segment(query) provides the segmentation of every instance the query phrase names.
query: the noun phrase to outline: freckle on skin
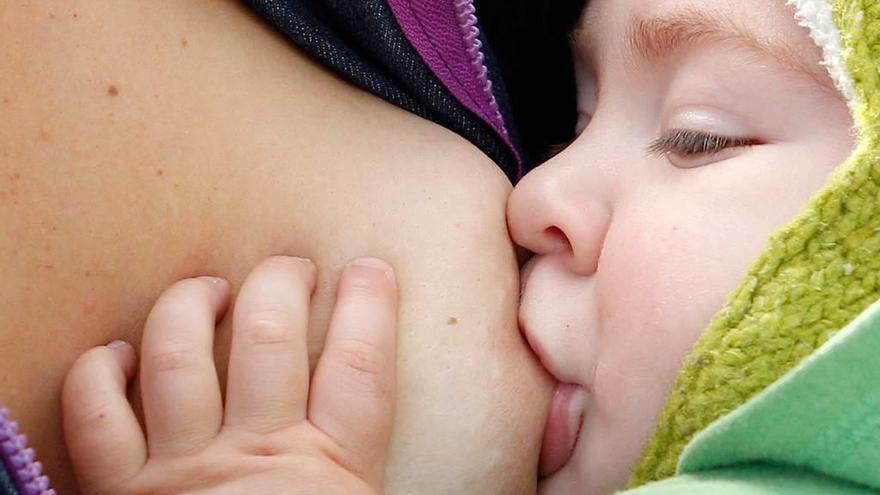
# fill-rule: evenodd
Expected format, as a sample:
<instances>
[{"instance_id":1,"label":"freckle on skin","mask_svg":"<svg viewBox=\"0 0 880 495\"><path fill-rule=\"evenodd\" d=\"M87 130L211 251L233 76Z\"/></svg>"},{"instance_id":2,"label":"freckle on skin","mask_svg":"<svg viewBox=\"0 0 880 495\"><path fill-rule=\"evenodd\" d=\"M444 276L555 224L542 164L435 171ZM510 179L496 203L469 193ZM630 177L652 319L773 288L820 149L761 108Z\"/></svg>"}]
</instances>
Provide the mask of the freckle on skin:
<instances>
[{"instance_id":1,"label":"freckle on skin","mask_svg":"<svg viewBox=\"0 0 880 495\"><path fill-rule=\"evenodd\" d=\"M186 47L188 46L188 40L186 38L182 38L181 41L181 46L185 48Z\"/></svg>"},{"instance_id":2,"label":"freckle on skin","mask_svg":"<svg viewBox=\"0 0 880 495\"><path fill-rule=\"evenodd\" d=\"M157 168L155 171L156 176L159 177L163 176L164 174L164 170L161 168Z\"/></svg>"},{"instance_id":3,"label":"freckle on skin","mask_svg":"<svg viewBox=\"0 0 880 495\"><path fill-rule=\"evenodd\" d=\"M91 271L88 270L84 272L84 276L87 278L89 278L91 275Z\"/></svg>"},{"instance_id":4,"label":"freckle on skin","mask_svg":"<svg viewBox=\"0 0 880 495\"><path fill-rule=\"evenodd\" d=\"M115 97L119 94L119 90L117 86L115 85L110 85L107 90L107 93L111 96Z\"/></svg>"},{"instance_id":5,"label":"freckle on skin","mask_svg":"<svg viewBox=\"0 0 880 495\"><path fill-rule=\"evenodd\" d=\"M458 319L456 317L452 316L450 316L447 321L447 324L450 325L455 325L458 323Z\"/></svg>"}]
</instances>

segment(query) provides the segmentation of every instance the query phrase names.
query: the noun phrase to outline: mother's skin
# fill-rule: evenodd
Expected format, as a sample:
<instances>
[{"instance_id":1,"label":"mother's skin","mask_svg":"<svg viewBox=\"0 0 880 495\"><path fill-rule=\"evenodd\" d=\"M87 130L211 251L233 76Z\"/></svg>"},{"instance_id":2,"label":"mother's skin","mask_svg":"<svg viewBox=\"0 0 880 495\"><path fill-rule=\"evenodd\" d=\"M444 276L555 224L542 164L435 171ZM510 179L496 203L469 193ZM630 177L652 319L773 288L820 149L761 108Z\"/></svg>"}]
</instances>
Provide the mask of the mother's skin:
<instances>
[{"instance_id":1,"label":"mother's skin","mask_svg":"<svg viewBox=\"0 0 880 495\"><path fill-rule=\"evenodd\" d=\"M523 344L514 322L518 284L515 258L505 230L504 207L510 184L488 159L463 139L347 85L304 57L236 2L217 0L163 1L97 0L36 2L0 0L0 377L0 392L38 451L61 494L76 493L62 444L58 397L63 376L75 357L88 348L118 338L137 343L146 313L161 290L176 279L201 274L225 276L236 285L259 260L274 253L313 257L322 274L313 308L312 358L320 349L337 273L348 259L365 254L383 257L395 265L401 284L400 396L387 483L387 493L533 493L536 460L549 391L547 380ZM218 353L225 355L228 326L223 323Z\"/></svg>"}]
</instances>

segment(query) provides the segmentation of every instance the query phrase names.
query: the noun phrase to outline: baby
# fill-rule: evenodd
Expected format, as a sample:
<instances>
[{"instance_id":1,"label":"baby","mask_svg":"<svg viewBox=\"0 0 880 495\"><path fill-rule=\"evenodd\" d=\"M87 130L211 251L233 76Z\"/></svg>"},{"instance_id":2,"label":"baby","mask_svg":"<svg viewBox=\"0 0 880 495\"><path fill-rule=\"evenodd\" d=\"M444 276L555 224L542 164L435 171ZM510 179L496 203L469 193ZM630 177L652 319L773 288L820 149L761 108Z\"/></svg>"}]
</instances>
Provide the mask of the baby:
<instances>
[{"instance_id":1,"label":"baby","mask_svg":"<svg viewBox=\"0 0 880 495\"><path fill-rule=\"evenodd\" d=\"M542 363L559 382L546 429L540 467L542 493L607 493L624 485L640 455L685 356L774 229L793 217L852 150L851 120L845 100L819 62L823 54L793 17L793 9L779 1L599 1L591 2L574 37L579 108L578 138L564 151L525 177L516 187L509 202L508 221L515 242L536 253L524 270L520 320L525 334Z\"/></svg>"},{"instance_id":2,"label":"baby","mask_svg":"<svg viewBox=\"0 0 880 495\"><path fill-rule=\"evenodd\" d=\"M799 446L796 427L782 440L779 424L748 434L748 425L761 423L784 397L815 431L832 432L845 423L851 432L877 413L870 407L844 421L833 406L806 401L792 391L811 375L809 391L828 388L814 369L864 345L879 285L872 282L878 258L875 174L871 164L872 120L877 118L868 84L876 84L877 30L861 27L880 18L876 8L853 2L820 2L671 0L592 0L574 36L579 108L578 137L562 152L523 178L509 200L508 223L515 242L535 253L524 269L520 323L531 347L558 384L547 422L538 471L541 494L602 494L647 483L638 493L758 493L758 486L784 493L853 493L880 488L879 470L839 463L842 457L879 461L877 427L848 443L828 433L819 447ZM305 346L308 300L315 272L309 261L276 257L255 268L237 298L225 409L211 358L211 331L227 305L228 289L223 281L207 278L182 281L168 290L155 306L144 331L140 369L146 437L125 397L126 383L135 375L135 351L127 344L113 343L84 354L68 376L64 398L68 444L85 493L124 495L138 493L380 493L393 407L395 285L390 267L375 259L356 260L343 274L326 350L310 381ZM855 109L863 146L836 174L854 146L850 108ZM876 375L866 367L847 381L852 388ZM201 348L200 356L181 355L178 349ZM762 461L760 469L724 467ZM852 456L832 455L844 443ZM738 451L736 438L750 439Z\"/></svg>"}]
</instances>

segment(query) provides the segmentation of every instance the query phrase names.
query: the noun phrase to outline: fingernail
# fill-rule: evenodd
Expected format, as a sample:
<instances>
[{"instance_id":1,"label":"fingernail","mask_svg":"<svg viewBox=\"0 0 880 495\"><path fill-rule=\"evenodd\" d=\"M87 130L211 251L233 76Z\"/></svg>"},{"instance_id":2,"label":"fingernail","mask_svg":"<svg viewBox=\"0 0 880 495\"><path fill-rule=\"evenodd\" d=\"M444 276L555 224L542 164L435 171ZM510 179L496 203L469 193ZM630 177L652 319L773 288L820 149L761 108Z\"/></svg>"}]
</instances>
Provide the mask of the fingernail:
<instances>
[{"instance_id":1,"label":"fingernail","mask_svg":"<svg viewBox=\"0 0 880 495\"><path fill-rule=\"evenodd\" d=\"M128 343L122 340L117 339L110 342L106 344L106 347L113 349L115 349L125 347L129 345Z\"/></svg>"},{"instance_id":2,"label":"fingernail","mask_svg":"<svg viewBox=\"0 0 880 495\"><path fill-rule=\"evenodd\" d=\"M225 280L221 278L217 277L209 276L202 276L197 278L213 284L217 285L225 283Z\"/></svg>"},{"instance_id":3,"label":"fingernail","mask_svg":"<svg viewBox=\"0 0 880 495\"><path fill-rule=\"evenodd\" d=\"M394 281L394 275L393 268L387 263L377 258L371 257L364 257L353 260L349 266L353 266L371 269L381 271L390 280Z\"/></svg>"},{"instance_id":4,"label":"fingernail","mask_svg":"<svg viewBox=\"0 0 880 495\"><path fill-rule=\"evenodd\" d=\"M296 256L280 254L278 255L274 255L269 258L272 259L282 260L286 262L297 262L308 265L314 266L314 262L310 259L305 257Z\"/></svg>"}]
</instances>

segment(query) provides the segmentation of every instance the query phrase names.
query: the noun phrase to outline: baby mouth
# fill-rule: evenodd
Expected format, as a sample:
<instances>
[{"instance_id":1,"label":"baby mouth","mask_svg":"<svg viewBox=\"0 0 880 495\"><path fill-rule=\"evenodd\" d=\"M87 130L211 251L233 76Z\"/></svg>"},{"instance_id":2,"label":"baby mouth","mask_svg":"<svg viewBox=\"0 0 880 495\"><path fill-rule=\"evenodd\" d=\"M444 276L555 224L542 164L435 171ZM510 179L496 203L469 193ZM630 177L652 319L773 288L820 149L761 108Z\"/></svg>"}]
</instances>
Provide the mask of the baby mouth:
<instances>
[{"instance_id":1,"label":"baby mouth","mask_svg":"<svg viewBox=\"0 0 880 495\"><path fill-rule=\"evenodd\" d=\"M544 477L551 475L563 467L569 460L579 437L587 399L586 391L579 385L559 383L557 387L552 400L544 433L539 463L539 476Z\"/></svg>"}]
</instances>

